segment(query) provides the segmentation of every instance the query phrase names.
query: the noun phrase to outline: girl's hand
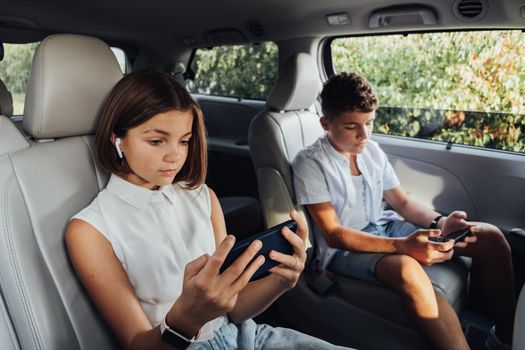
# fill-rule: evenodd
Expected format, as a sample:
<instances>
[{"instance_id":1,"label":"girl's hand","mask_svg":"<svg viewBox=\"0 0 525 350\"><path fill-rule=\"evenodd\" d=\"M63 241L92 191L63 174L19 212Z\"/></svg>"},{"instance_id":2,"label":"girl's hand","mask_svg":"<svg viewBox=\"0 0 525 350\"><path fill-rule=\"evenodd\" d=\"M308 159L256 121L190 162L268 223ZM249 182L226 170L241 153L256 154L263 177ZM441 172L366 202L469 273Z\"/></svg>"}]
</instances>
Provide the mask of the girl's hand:
<instances>
[{"instance_id":1,"label":"girl's hand","mask_svg":"<svg viewBox=\"0 0 525 350\"><path fill-rule=\"evenodd\" d=\"M225 259L235 242L235 238L229 234L223 241L211 257L206 254L187 264L185 270L182 294L167 315L167 323L189 337L194 336L205 323L229 312L235 307L239 293L248 283L251 277L264 262L264 256L260 256L249 264L252 259L260 249L263 244L258 240L254 241L232 265L221 274L220 269Z\"/></svg>"},{"instance_id":2,"label":"girl's hand","mask_svg":"<svg viewBox=\"0 0 525 350\"><path fill-rule=\"evenodd\" d=\"M454 241L434 242L428 239L431 237L438 237L442 231L438 230L433 230L419 229L400 241L399 248L399 253L405 254L411 256L419 262L425 265L430 266L430 265L448 260L452 257L453 253Z\"/></svg>"},{"instance_id":3,"label":"girl's hand","mask_svg":"<svg viewBox=\"0 0 525 350\"><path fill-rule=\"evenodd\" d=\"M306 252L306 242L308 235L308 231L306 225L303 220L301 220L295 210L290 210L290 218L297 222L297 230L296 234L286 227L282 229L281 233L293 247L294 255L288 255L272 250L269 254L270 258L280 263L280 265L276 266L269 270L271 272L275 275L279 276L287 288L293 288L296 284L302 271L304 270L307 255Z\"/></svg>"}]
</instances>

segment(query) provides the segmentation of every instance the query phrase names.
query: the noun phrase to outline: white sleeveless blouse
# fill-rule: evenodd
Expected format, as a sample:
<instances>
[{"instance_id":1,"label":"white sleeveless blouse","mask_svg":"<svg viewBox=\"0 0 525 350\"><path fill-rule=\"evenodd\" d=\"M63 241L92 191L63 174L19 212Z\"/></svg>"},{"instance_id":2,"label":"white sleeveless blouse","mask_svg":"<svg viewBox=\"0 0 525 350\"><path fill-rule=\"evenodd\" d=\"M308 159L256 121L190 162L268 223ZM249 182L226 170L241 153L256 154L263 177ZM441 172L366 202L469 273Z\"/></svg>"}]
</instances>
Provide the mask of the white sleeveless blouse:
<instances>
[{"instance_id":1,"label":"white sleeveless blouse","mask_svg":"<svg viewBox=\"0 0 525 350\"><path fill-rule=\"evenodd\" d=\"M211 205L209 191L205 184L193 190L187 190L176 184L162 187L154 191L135 185L113 174L106 188L100 192L91 204L73 217L89 223L108 239L124 268L147 317L153 326L158 325L181 294L185 267L187 263L206 253L211 255L215 250L215 242L211 219ZM213 332L223 324L225 317L221 317L207 323L201 330L200 340L213 338Z\"/></svg>"}]
</instances>

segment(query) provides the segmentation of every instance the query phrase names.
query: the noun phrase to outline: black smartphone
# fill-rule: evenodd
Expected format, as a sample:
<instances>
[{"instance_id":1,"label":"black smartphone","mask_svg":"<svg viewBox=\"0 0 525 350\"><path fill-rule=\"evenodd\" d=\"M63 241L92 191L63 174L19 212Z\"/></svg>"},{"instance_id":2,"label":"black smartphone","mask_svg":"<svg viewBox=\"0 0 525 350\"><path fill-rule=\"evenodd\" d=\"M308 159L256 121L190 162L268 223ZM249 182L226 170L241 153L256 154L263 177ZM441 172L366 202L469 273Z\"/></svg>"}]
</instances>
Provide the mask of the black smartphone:
<instances>
[{"instance_id":1,"label":"black smartphone","mask_svg":"<svg viewBox=\"0 0 525 350\"><path fill-rule=\"evenodd\" d=\"M450 233L444 237L444 241L453 240L456 242L460 242L464 240L466 237L471 235L470 227L465 229L463 229L455 231Z\"/></svg>"},{"instance_id":2,"label":"black smartphone","mask_svg":"<svg viewBox=\"0 0 525 350\"><path fill-rule=\"evenodd\" d=\"M463 241L466 237L471 235L471 233L470 228L466 228L449 233L448 235L444 237L440 236L436 237L429 237L429 240L435 242L445 242L450 240L454 240L455 242L459 242Z\"/></svg>"},{"instance_id":3,"label":"black smartphone","mask_svg":"<svg viewBox=\"0 0 525 350\"><path fill-rule=\"evenodd\" d=\"M229 267L245 250L254 240L260 240L262 243L262 247L252 260L256 259L259 255L263 255L265 257L265 261L250 279L252 281L262 278L270 274L268 270L275 266L279 265L279 263L271 259L268 255L271 250L274 250L289 255L293 253L293 247L285 238L281 233L282 227L288 227L291 231L295 233L297 229L297 223L291 219L287 221L256 234L248 237L236 243L229 253L220 269L221 273Z\"/></svg>"}]
</instances>

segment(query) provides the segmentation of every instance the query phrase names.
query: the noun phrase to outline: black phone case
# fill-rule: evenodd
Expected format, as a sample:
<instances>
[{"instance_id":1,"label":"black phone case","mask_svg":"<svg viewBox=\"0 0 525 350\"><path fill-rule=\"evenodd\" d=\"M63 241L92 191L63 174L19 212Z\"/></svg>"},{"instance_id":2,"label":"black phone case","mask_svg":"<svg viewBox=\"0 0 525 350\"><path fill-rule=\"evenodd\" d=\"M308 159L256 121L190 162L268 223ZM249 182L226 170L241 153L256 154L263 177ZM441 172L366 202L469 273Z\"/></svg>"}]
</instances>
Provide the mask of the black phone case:
<instances>
[{"instance_id":1,"label":"black phone case","mask_svg":"<svg viewBox=\"0 0 525 350\"><path fill-rule=\"evenodd\" d=\"M437 237L429 237L428 239L431 241L441 243L441 242L445 242L450 240L454 240L455 242L459 242L464 240L465 238L466 237L471 235L471 232L469 228L465 229L463 229L452 232L446 236L444 237L439 236Z\"/></svg>"},{"instance_id":2,"label":"black phone case","mask_svg":"<svg viewBox=\"0 0 525 350\"><path fill-rule=\"evenodd\" d=\"M279 265L279 263L271 259L268 255L271 250L273 250L289 255L293 253L293 248L289 242L284 237L281 233L282 227L287 227L295 233L297 229L297 223L291 219L287 221L244 239L236 243L226 258L220 270L221 273L227 269L244 251L253 241L259 239L262 243L262 247L252 261L260 255L264 255L265 261L254 274L250 280L253 281L264 277L270 274L268 270L275 266Z\"/></svg>"},{"instance_id":3,"label":"black phone case","mask_svg":"<svg viewBox=\"0 0 525 350\"><path fill-rule=\"evenodd\" d=\"M464 229L456 231L455 231L449 234L445 237L445 240L453 240L456 242L464 241L465 237L472 235L471 234L470 228L466 228L468 229Z\"/></svg>"}]
</instances>

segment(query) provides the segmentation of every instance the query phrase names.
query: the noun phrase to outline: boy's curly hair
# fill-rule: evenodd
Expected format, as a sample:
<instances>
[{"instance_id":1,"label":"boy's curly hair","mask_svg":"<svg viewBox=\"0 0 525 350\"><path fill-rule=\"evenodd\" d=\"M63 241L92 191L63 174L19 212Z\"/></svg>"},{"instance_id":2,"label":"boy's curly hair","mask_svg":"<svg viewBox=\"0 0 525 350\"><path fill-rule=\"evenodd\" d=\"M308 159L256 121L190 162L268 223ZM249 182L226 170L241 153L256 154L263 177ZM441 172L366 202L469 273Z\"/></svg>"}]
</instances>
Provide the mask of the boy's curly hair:
<instances>
[{"instance_id":1,"label":"boy's curly hair","mask_svg":"<svg viewBox=\"0 0 525 350\"><path fill-rule=\"evenodd\" d=\"M379 107L379 102L369 82L362 76L356 73L341 73L331 77L325 84L321 93L321 101L323 114L329 121L343 113L348 112L360 111L368 113L373 111Z\"/></svg>"}]
</instances>

